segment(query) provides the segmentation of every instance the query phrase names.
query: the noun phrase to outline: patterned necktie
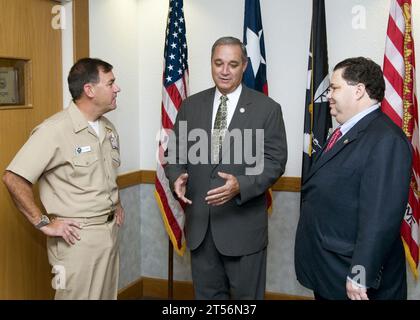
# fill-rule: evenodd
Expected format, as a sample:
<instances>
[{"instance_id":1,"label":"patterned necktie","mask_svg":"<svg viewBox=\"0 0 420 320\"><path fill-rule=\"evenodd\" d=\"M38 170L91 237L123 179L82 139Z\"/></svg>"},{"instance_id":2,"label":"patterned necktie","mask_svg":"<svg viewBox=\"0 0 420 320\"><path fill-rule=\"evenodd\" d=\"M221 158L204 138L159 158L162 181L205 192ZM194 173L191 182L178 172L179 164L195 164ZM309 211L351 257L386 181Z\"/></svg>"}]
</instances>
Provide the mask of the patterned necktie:
<instances>
[{"instance_id":1,"label":"patterned necktie","mask_svg":"<svg viewBox=\"0 0 420 320\"><path fill-rule=\"evenodd\" d=\"M331 137L328 141L328 143L326 147L324 152L328 152L334 145L339 139L342 135L342 131L341 133L340 128L336 128Z\"/></svg>"},{"instance_id":2,"label":"patterned necktie","mask_svg":"<svg viewBox=\"0 0 420 320\"><path fill-rule=\"evenodd\" d=\"M214 163L218 163L220 150L222 146L223 139L227 128L227 103L228 99L227 96L222 95L220 98L220 103L216 115L213 128L212 139L212 151L213 159Z\"/></svg>"}]
</instances>

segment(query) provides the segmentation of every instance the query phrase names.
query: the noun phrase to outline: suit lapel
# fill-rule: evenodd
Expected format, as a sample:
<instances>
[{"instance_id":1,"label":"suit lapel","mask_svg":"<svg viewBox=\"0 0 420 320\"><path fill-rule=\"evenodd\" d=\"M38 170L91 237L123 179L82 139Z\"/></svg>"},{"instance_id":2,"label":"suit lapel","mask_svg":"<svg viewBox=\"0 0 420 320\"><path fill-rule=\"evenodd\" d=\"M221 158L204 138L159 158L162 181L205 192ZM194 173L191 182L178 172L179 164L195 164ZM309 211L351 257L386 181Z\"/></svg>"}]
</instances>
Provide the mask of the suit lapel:
<instances>
[{"instance_id":1,"label":"suit lapel","mask_svg":"<svg viewBox=\"0 0 420 320\"><path fill-rule=\"evenodd\" d=\"M211 89L209 89L207 94L203 99L203 105L202 103L203 108L201 111L201 116L205 124L204 127L205 130L208 135L211 136L212 130L212 122L213 108L215 91L215 87Z\"/></svg>"},{"instance_id":2,"label":"suit lapel","mask_svg":"<svg viewBox=\"0 0 420 320\"><path fill-rule=\"evenodd\" d=\"M252 105L251 101L249 99L249 89L243 85L242 84L242 89L241 94L239 98L238 103L236 107L232 118L230 123L228 127L228 131L231 131L232 129L239 128L244 128L246 123L247 122L249 113L247 109L251 107Z\"/></svg>"},{"instance_id":3,"label":"suit lapel","mask_svg":"<svg viewBox=\"0 0 420 320\"><path fill-rule=\"evenodd\" d=\"M337 142L328 152L325 152L326 143L323 148L321 153L316 160L311 169L307 177L304 182L305 182L314 174L327 163L332 159L340 152L354 141L360 138L365 130L373 120L377 118L381 113L379 109L370 113L363 118L343 136Z\"/></svg>"},{"instance_id":4,"label":"suit lapel","mask_svg":"<svg viewBox=\"0 0 420 320\"><path fill-rule=\"evenodd\" d=\"M203 124L203 128L206 132L208 139L208 144L207 142L208 150L207 152L208 156L208 163L212 163L211 141L212 135L212 124L213 108L215 91L216 87L213 88L208 90L208 92L203 98L203 102L202 104L203 108L200 113L201 113L202 120Z\"/></svg>"}]
</instances>

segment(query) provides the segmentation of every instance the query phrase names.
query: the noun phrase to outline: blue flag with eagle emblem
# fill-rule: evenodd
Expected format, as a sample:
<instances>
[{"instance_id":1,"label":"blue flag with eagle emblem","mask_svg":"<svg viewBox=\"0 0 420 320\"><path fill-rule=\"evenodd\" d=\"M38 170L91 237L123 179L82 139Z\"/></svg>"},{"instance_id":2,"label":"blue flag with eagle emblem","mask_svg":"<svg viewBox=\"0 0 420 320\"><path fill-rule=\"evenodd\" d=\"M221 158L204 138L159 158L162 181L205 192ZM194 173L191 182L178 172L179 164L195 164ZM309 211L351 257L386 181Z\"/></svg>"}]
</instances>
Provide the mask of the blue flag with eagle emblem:
<instances>
[{"instance_id":1,"label":"blue flag with eagle emblem","mask_svg":"<svg viewBox=\"0 0 420 320\"><path fill-rule=\"evenodd\" d=\"M327 91L329 87L328 66L327 38L326 33L325 6L324 0L313 0L313 5L310 48L309 53L308 72L305 109L304 130L304 141L302 171L302 185L309 172L313 162L320 153L330 131L332 126L329 104L327 97Z\"/></svg>"}]
</instances>

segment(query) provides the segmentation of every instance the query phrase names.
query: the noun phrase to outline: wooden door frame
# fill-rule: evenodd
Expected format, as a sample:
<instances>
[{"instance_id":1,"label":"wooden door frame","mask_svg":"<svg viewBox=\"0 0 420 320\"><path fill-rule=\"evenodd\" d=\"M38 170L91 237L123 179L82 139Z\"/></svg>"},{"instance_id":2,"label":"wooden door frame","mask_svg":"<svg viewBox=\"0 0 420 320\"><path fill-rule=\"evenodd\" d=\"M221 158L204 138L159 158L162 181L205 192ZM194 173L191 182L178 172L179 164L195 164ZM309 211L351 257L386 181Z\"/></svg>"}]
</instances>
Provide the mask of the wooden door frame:
<instances>
[{"instance_id":1,"label":"wooden door frame","mask_svg":"<svg viewBox=\"0 0 420 320\"><path fill-rule=\"evenodd\" d=\"M74 62L81 58L90 56L89 41L89 0L73 0L73 4L72 8L73 12L73 56Z\"/></svg>"}]
</instances>

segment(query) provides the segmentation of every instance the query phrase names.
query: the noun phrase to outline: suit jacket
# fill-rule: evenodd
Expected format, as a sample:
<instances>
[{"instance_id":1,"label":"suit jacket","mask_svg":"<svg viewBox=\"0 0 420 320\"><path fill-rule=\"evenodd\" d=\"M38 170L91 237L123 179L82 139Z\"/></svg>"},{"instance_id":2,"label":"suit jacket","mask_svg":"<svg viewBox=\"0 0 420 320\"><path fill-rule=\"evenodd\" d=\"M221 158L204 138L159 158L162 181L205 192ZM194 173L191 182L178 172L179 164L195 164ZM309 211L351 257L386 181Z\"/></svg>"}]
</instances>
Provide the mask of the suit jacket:
<instances>
[{"instance_id":1,"label":"suit jacket","mask_svg":"<svg viewBox=\"0 0 420 320\"><path fill-rule=\"evenodd\" d=\"M175 137L169 140L167 156L176 155L176 163L168 163L164 168L171 187L180 174L187 172L189 176L187 186L186 196L193 202L185 207L186 219L186 241L191 250L196 249L203 240L210 222L214 242L220 253L230 256L239 256L257 252L265 247L268 241L267 215L265 191L279 178L284 171L287 157L286 135L280 105L266 96L243 85L239 100L228 129L230 132L235 131L236 139L224 139L219 164L211 164L210 142L212 127L212 115L215 87L191 96L183 101L174 126ZM219 171L234 175L239 182L240 194L221 206L210 206L204 201L208 190L224 185L225 181L217 175ZM252 137L252 149L255 155L256 146L262 153L262 172L256 175L249 175L246 171L256 166L244 157L251 145L244 143L250 133ZM192 137L194 141L187 141L186 136L179 132L181 121L187 121L186 133ZM264 129L264 140L258 143L256 129ZM201 157L200 163L196 163L191 157L187 157L188 153ZM198 132L205 132L206 137L198 139L193 137ZM248 134L244 129L252 129Z\"/></svg>"},{"instance_id":2,"label":"suit jacket","mask_svg":"<svg viewBox=\"0 0 420 320\"><path fill-rule=\"evenodd\" d=\"M296 235L295 252L295 268L299 282L327 299L346 299L346 278L356 276L365 281L370 299L406 299L406 275L404 251L400 235L400 229L407 203L410 179L411 157L410 145L401 129L378 109L363 118L328 151L318 157L302 187L301 213Z\"/></svg>"}]
</instances>

